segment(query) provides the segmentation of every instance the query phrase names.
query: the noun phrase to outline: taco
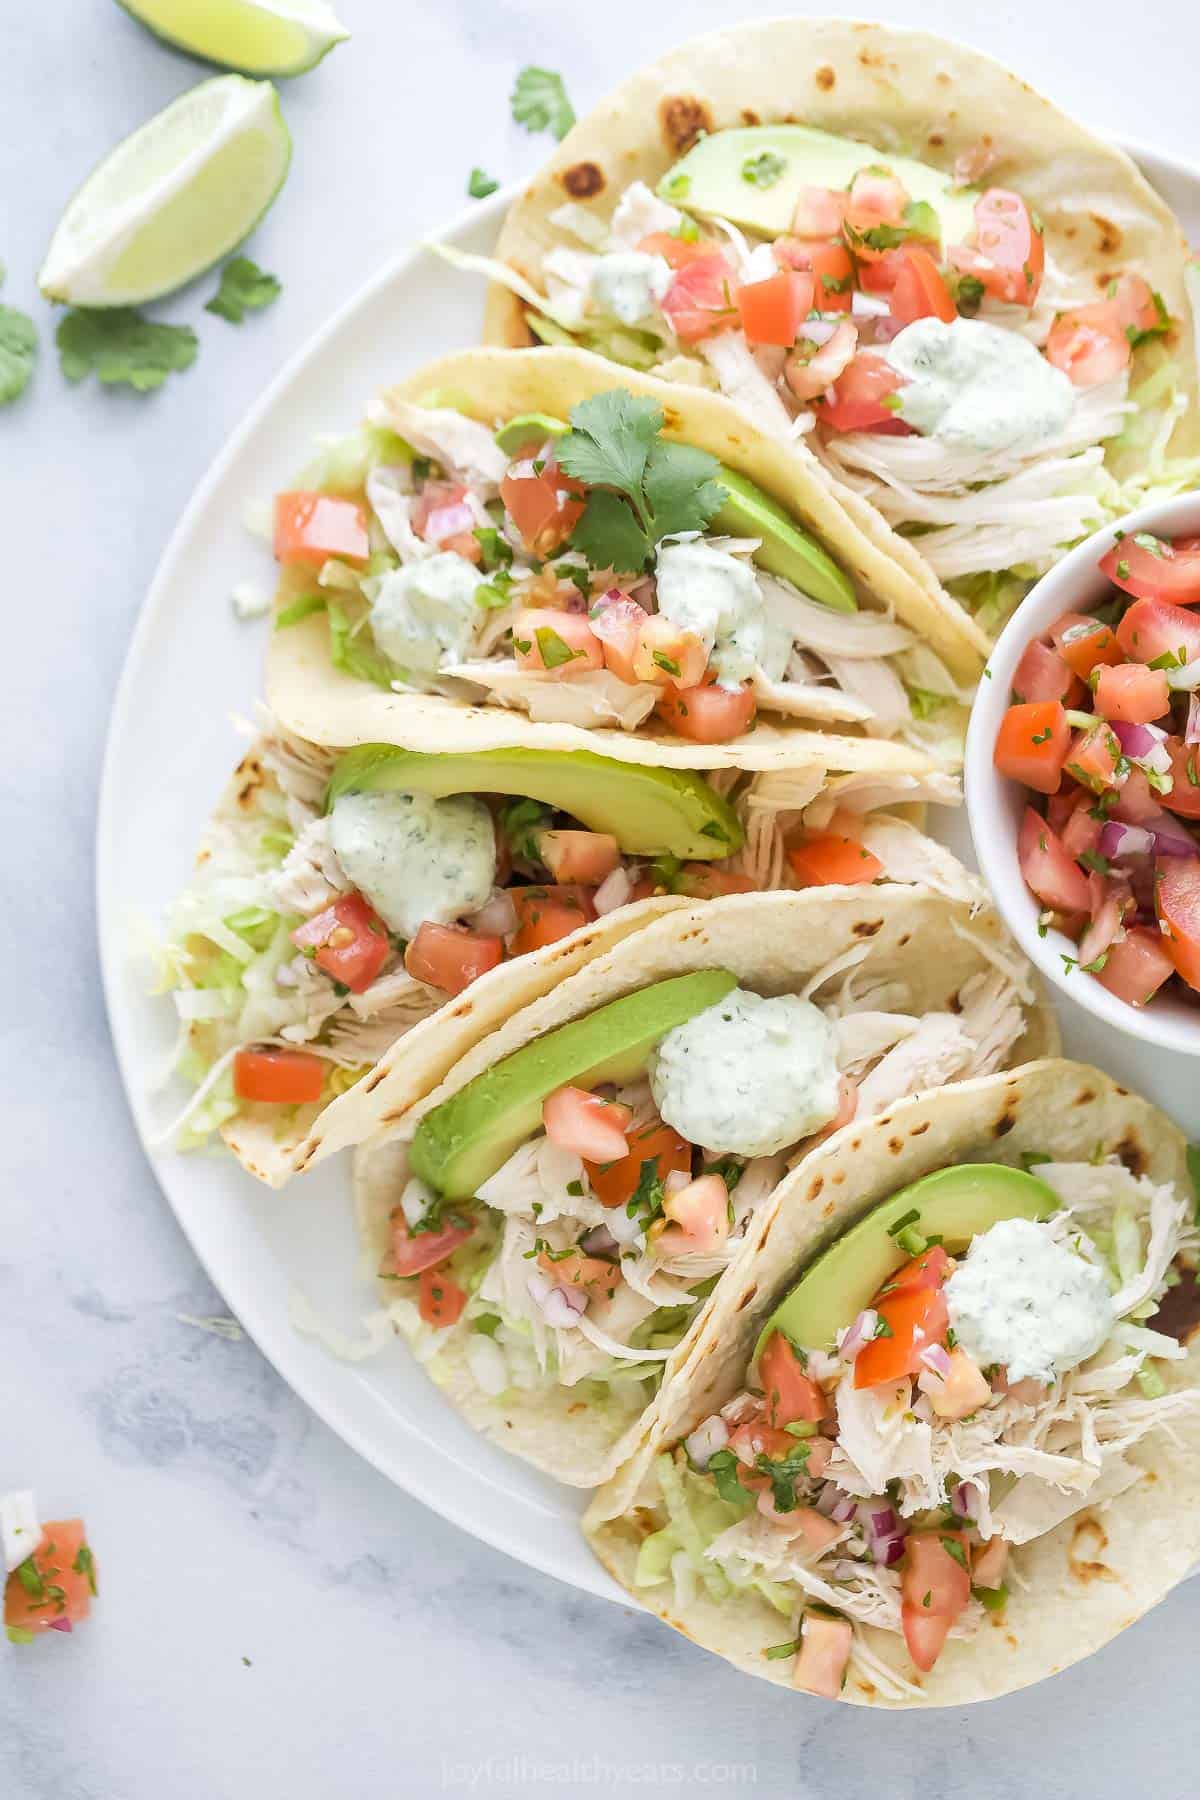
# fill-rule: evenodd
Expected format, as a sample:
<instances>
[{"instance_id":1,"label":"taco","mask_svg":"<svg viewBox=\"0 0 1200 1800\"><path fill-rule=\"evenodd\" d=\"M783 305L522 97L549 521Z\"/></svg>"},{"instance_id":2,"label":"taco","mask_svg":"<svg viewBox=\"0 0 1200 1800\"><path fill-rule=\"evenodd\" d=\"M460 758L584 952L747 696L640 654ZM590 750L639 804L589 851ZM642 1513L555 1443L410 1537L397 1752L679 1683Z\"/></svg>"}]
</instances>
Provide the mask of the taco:
<instances>
[{"instance_id":1,"label":"taco","mask_svg":"<svg viewBox=\"0 0 1200 1800\"><path fill-rule=\"evenodd\" d=\"M676 768L802 768L824 763L848 772L919 773L959 763L967 710L986 646L966 614L848 525L823 473L789 446L759 435L725 397L623 371L584 351L474 351L447 357L375 400L364 431L302 486L275 498L275 550L283 570L267 668L267 699L276 717L304 738L343 746L382 741L415 750L587 749L630 762Z\"/></svg>"},{"instance_id":2,"label":"taco","mask_svg":"<svg viewBox=\"0 0 1200 1800\"><path fill-rule=\"evenodd\" d=\"M647 1418L640 1450L593 1502L584 1525L604 1565L661 1618L745 1671L829 1698L890 1708L986 1699L1039 1680L1098 1648L1184 1578L1200 1555L1200 1349L1185 1342L1200 1320L1195 1271L1200 1244L1184 1139L1167 1118L1093 1068L1047 1061L910 1098L837 1134L805 1161L712 1305Z\"/></svg>"},{"instance_id":3,"label":"taco","mask_svg":"<svg viewBox=\"0 0 1200 1800\"><path fill-rule=\"evenodd\" d=\"M570 1485L595 1486L633 1449L651 1396L685 1361L705 1296L723 1296L741 1258L777 1218L791 1168L829 1133L923 1087L999 1068L1056 1046L1055 1025L993 919L925 889L893 886L728 897L659 918L513 1018L404 1119L394 1135L360 1149L355 1163L359 1225L395 1325L476 1427Z\"/></svg>"},{"instance_id":4,"label":"taco","mask_svg":"<svg viewBox=\"0 0 1200 1800\"><path fill-rule=\"evenodd\" d=\"M911 822L927 800L952 801L956 785L946 776L857 777L826 770L698 773L621 762L579 750L416 753L376 744L339 752L300 740L268 716L210 822L191 884L173 905L158 953L159 986L172 991L182 1033L176 1066L195 1092L167 1137L189 1149L217 1130L249 1171L272 1185L397 1120L487 1032L633 930L674 907L728 893L834 884L918 881L974 908L986 903L981 884Z\"/></svg>"},{"instance_id":5,"label":"taco","mask_svg":"<svg viewBox=\"0 0 1200 1800\"><path fill-rule=\"evenodd\" d=\"M824 474L855 527L958 598L993 636L1035 577L1097 525L1156 496L1195 484L1200 434L1194 337L1184 277L1188 254L1177 220L1123 152L1093 136L988 57L921 32L834 19L780 19L737 26L690 42L636 73L577 125L509 211L493 258L461 260L493 276L484 337L492 344L575 343L632 366L721 389L763 433Z\"/></svg>"}]
</instances>

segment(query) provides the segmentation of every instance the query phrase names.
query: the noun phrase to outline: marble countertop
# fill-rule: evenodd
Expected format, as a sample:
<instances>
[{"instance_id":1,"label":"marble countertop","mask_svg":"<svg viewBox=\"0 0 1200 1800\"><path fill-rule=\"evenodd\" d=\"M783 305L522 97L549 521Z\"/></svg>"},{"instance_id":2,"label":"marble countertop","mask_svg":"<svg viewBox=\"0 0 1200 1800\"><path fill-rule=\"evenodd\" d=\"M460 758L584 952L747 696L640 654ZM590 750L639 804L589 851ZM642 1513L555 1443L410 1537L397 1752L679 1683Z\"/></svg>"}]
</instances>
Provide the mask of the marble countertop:
<instances>
[{"instance_id":1,"label":"marble countertop","mask_svg":"<svg viewBox=\"0 0 1200 1800\"><path fill-rule=\"evenodd\" d=\"M206 285L161 310L203 326L201 360L154 397L65 385L54 363L51 312L34 298L33 272L67 195L107 148L204 72L154 43L109 0L58 0L58 5L0 8L0 254L9 269L3 299L36 313L43 355L30 395L0 418L0 515L7 560L3 748L8 983L0 1115L6 1162L0 1248L0 1488L33 1484L48 1512L84 1511L101 1565L104 1594L86 1630L18 1653L0 1644L0 1794L7 1800L305 1800L380 1792L416 1799L452 1791L541 1795L743 1788L767 1795L993 1800L1188 1791L1200 1746L1193 1671L1200 1587L1185 1589L1087 1665L1029 1694L931 1721L807 1703L739 1677L647 1619L556 1585L474 1542L387 1484L306 1411L253 1348L180 1321L223 1312L168 1212L135 1140L111 1054L96 966L91 894L95 790L110 700L138 605L173 522L206 464L271 373L386 255L459 209L473 163L506 180L532 168L545 148L508 124L506 97L515 69L532 60L563 71L582 110L628 67L691 32L753 10L694 0L685 20L622 0L595 9L477 0L339 0L355 39L283 94L297 149L289 183L251 248L286 284L281 301L238 332L200 313ZM974 37L1098 126L1195 154L1193 58L1162 53L1196 38L1193 14L1178 0L1159 8L1155 54L1119 0L1097 0L1084 24L1068 0L968 17L948 0L894 0L890 16Z\"/></svg>"}]
</instances>

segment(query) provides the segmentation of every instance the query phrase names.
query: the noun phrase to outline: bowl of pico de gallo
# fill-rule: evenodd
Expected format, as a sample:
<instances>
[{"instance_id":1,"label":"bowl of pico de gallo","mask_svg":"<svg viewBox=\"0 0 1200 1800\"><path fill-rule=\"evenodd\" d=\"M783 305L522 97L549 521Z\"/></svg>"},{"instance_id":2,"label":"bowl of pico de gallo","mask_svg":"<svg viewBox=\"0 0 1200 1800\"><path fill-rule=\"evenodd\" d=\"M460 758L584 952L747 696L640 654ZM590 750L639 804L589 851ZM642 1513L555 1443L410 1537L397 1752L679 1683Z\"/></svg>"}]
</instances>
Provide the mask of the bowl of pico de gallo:
<instances>
[{"instance_id":1,"label":"bowl of pico de gallo","mask_svg":"<svg viewBox=\"0 0 1200 1800\"><path fill-rule=\"evenodd\" d=\"M1049 980L1104 1022L1150 1043L1200 1056L1200 492L1147 506L1081 543L1034 587L998 639L973 709L966 753L966 798L977 859L999 909L1029 957Z\"/></svg>"}]
</instances>

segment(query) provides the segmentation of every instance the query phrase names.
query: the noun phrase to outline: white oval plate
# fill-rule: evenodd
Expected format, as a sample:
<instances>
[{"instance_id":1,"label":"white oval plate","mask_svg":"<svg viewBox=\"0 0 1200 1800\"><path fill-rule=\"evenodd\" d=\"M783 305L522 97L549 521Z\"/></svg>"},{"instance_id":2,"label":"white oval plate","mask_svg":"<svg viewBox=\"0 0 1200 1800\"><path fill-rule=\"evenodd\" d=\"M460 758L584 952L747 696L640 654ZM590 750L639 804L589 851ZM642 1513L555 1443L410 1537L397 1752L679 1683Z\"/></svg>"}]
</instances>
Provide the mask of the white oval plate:
<instances>
[{"instance_id":1,"label":"white oval plate","mask_svg":"<svg viewBox=\"0 0 1200 1800\"><path fill-rule=\"evenodd\" d=\"M188 877L201 829L242 748L228 721L249 717L258 687L265 626L235 620L228 596L237 581L274 579L269 554L242 527L243 508L294 479L319 434L353 427L372 391L441 354L478 341L483 287L423 250L400 257L365 287L276 378L203 478L168 545L135 631L115 701L101 786L97 843L98 930L103 977L116 1050L132 1111L159 1182L200 1260L240 1321L286 1380L329 1426L397 1484L478 1538L587 1592L628 1602L588 1553L576 1526L586 1498L535 1473L474 1434L445 1403L399 1342L369 1362L346 1364L292 1329L288 1297L302 1291L322 1318L353 1337L376 1300L361 1270L350 1216L347 1163L335 1160L277 1195L258 1185L223 1154L178 1156L151 1147L179 1096L154 1091L173 1047L172 1008L148 993L149 975L137 921L159 918ZM1183 1071L1127 1042L1094 1045L1094 1021L1064 1005L1068 1043L1184 1117ZM1162 156L1138 151L1138 159L1194 237L1200 234L1200 173ZM448 229L446 240L472 252L490 249L512 191L475 206ZM963 813L947 814L942 836L961 854L970 855Z\"/></svg>"}]
</instances>

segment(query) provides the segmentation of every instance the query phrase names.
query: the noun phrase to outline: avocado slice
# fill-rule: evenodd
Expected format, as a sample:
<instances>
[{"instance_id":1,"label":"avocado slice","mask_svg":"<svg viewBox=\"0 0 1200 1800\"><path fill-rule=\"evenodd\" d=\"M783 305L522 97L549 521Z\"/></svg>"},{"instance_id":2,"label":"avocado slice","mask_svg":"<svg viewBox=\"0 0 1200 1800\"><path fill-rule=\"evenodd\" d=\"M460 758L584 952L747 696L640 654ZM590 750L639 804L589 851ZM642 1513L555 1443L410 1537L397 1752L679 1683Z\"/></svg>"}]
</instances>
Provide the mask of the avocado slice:
<instances>
[{"instance_id":1,"label":"avocado slice","mask_svg":"<svg viewBox=\"0 0 1200 1800\"><path fill-rule=\"evenodd\" d=\"M733 536L755 536L761 540L752 560L768 571L790 581L807 596L838 611L856 612L857 602L852 583L819 543L796 524L787 511L746 477L722 466L717 479L726 492L726 499L710 522L710 527Z\"/></svg>"},{"instance_id":2,"label":"avocado slice","mask_svg":"<svg viewBox=\"0 0 1200 1800\"><path fill-rule=\"evenodd\" d=\"M523 450L541 447L547 439L564 435L569 428L567 423L551 415L535 412L516 415L495 432L495 441L499 449L516 458Z\"/></svg>"},{"instance_id":3,"label":"avocado slice","mask_svg":"<svg viewBox=\"0 0 1200 1800\"><path fill-rule=\"evenodd\" d=\"M624 1083L639 1075L651 1050L666 1033L722 999L737 985L734 975L714 969L669 979L626 995L530 1043L479 1076L422 1119L414 1136L409 1161L410 1171L441 1196L461 1200L469 1198L541 1124L542 1103L548 1095L566 1084L594 1087L602 1082Z\"/></svg>"},{"instance_id":4,"label":"avocado slice","mask_svg":"<svg viewBox=\"0 0 1200 1800\"><path fill-rule=\"evenodd\" d=\"M570 814L586 828L615 835L621 851L630 856L674 856L686 861L720 859L737 852L744 840L744 830L731 805L694 772L626 763L589 752L555 752L522 747L477 753L426 754L370 743L346 752L334 767L325 801L328 810L343 793L395 790L426 793L438 798L464 793L501 793L528 797Z\"/></svg>"},{"instance_id":5,"label":"avocado slice","mask_svg":"<svg viewBox=\"0 0 1200 1800\"><path fill-rule=\"evenodd\" d=\"M833 1350L836 1332L852 1323L891 1274L910 1258L890 1233L913 1212L919 1216L909 1222L926 1238L940 1237L950 1252L965 1249L972 1239L1003 1219L1021 1217L1036 1221L1060 1210L1063 1202L1051 1187L1031 1174L1004 1165L981 1163L954 1166L940 1170L900 1190L853 1225L815 1260L770 1317L756 1345L756 1357L772 1331L778 1329L803 1349Z\"/></svg>"},{"instance_id":6,"label":"avocado slice","mask_svg":"<svg viewBox=\"0 0 1200 1800\"><path fill-rule=\"evenodd\" d=\"M939 216L943 244L962 243L974 226L974 205L978 189L955 189L950 175L912 158L884 152L874 146L802 125L780 124L718 131L702 138L664 177L657 188L661 197L700 216L716 216L772 236L788 232L801 188L811 185L844 191L856 173L866 168L886 166L901 181L913 201L929 203ZM782 159L783 166L776 178L762 185L744 170L762 157Z\"/></svg>"}]
</instances>

